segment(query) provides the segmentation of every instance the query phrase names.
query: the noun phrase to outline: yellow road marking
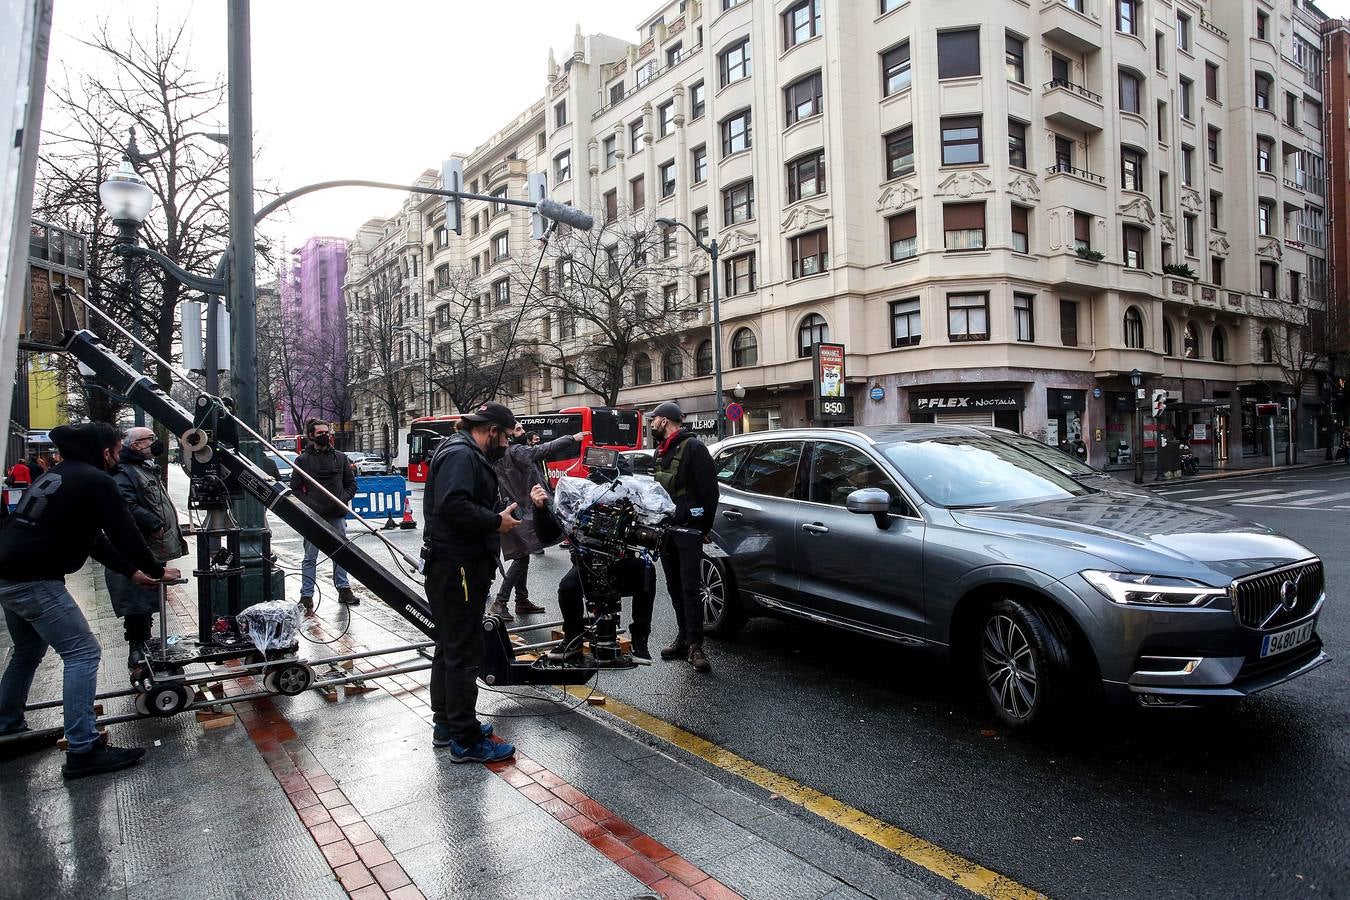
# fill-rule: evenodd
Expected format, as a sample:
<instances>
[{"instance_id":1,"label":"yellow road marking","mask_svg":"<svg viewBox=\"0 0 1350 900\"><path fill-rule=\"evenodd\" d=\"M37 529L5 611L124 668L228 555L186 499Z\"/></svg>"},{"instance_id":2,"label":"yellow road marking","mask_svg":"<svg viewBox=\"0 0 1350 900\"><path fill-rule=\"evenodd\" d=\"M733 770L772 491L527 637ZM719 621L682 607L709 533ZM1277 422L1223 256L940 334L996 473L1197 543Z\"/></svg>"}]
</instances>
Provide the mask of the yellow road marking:
<instances>
[{"instance_id":1,"label":"yellow road marking","mask_svg":"<svg viewBox=\"0 0 1350 900\"><path fill-rule=\"evenodd\" d=\"M932 843L785 776L763 767L728 750L608 695L603 709L644 731L802 807L831 822L979 896L996 900L1031 900L1046 896L1003 875L948 851ZM577 697L585 697L589 689L568 686L567 692Z\"/></svg>"}]
</instances>

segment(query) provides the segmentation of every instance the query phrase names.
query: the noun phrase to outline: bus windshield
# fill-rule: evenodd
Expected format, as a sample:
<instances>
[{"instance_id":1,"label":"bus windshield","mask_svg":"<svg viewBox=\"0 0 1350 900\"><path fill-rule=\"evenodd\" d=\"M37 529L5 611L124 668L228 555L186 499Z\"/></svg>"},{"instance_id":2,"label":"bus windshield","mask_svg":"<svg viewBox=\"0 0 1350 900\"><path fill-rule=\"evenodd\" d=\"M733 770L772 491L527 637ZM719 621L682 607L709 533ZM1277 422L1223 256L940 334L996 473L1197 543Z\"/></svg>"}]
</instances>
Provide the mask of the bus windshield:
<instances>
[{"instance_id":1,"label":"bus windshield","mask_svg":"<svg viewBox=\"0 0 1350 900\"><path fill-rule=\"evenodd\" d=\"M594 443L603 446L612 446L635 447L639 431L639 413L634 410L597 409L592 411L592 439Z\"/></svg>"}]
</instances>

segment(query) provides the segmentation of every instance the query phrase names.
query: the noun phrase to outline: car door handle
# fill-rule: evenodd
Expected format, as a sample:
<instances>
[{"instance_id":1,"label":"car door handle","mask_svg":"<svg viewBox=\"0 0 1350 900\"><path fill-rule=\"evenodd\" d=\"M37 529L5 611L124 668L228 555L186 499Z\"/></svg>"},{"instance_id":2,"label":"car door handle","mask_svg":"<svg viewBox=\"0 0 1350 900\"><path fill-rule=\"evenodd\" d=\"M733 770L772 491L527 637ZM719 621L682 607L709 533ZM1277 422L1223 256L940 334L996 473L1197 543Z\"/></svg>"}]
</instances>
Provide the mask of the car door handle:
<instances>
[{"instance_id":1,"label":"car door handle","mask_svg":"<svg viewBox=\"0 0 1350 900\"><path fill-rule=\"evenodd\" d=\"M721 513L724 517L730 520L739 520L743 518L742 513L734 510L725 510Z\"/></svg>"},{"instance_id":2,"label":"car door handle","mask_svg":"<svg viewBox=\"0 0 1350 900\"><path fill-rule=\"evenodd\" d=\"M828 527L818 523L811 523L809 524L804 524L801 526L804 531L816 534L826 534L830 532Z\"/></svg>"}]
</instances>

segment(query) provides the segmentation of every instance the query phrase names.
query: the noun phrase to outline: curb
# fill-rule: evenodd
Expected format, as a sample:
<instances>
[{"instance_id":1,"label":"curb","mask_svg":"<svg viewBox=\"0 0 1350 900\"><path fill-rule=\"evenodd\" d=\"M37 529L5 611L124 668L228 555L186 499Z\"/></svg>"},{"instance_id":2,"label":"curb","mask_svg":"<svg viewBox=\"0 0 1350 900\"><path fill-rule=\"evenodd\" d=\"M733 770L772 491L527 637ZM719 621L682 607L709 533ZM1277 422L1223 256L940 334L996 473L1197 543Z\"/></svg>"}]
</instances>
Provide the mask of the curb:
<instances>
[{"instance_id":1,"label":"curb","mask_svg":"<svg viewBox=\"0 0 1350 900\"><path fill-rule=\"evenodd\" d=\"M1201 475L1190 476L1145 483L1151 487L1172 487L1177 485L1232 478L1273 474L1292 471L1340 465L1345 465L1344 462L1320 460L1315 462L1308 462L1291 465L1214 472Z\"/></svg>"}]
</instances>

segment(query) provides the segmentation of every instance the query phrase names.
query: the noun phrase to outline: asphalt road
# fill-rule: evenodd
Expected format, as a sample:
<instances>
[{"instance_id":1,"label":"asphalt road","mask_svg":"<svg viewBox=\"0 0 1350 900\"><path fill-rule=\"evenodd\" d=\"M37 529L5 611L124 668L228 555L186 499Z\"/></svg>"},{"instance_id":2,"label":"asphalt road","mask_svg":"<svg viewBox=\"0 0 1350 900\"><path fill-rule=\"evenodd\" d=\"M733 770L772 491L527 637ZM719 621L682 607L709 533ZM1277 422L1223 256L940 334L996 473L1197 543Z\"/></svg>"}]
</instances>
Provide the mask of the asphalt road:
<instances>
[{"instance_id":1,"label":"asphalt road","mask_svg":"<svg viewBox=\"0 0 1350 900\"><path fill-rule=\"evenodd\" d=\"M1334 661L1309 676L1233 707L1199 711L1101 710L1034 738L1009 735L956 689L945 665L913 651L804 623L754 619L734 640L709 640L712 676L699 676L681 662L601 676L601 690L864 811L1054 897L1350 897L1350 697L1344 673L1350 654L1350 621L1344 598L1350 583L1350 555L1343 550L1350 523L1350 468L1332 467L1267 476L1167 485L1173 499L1216 507L1269 525L1300 541L1325 559L1329 599L1318 628ZM531 564L531 598L557 610L552 590L568 565L563 551L553 549ZM654 648L673 637L673 615L663 587L657 602ZM299 558L299 544L283 525L276 530L278 551ZM421 541L419 530L388 532L398 544L413 550Z\"/></svg>"}]
</instances>

